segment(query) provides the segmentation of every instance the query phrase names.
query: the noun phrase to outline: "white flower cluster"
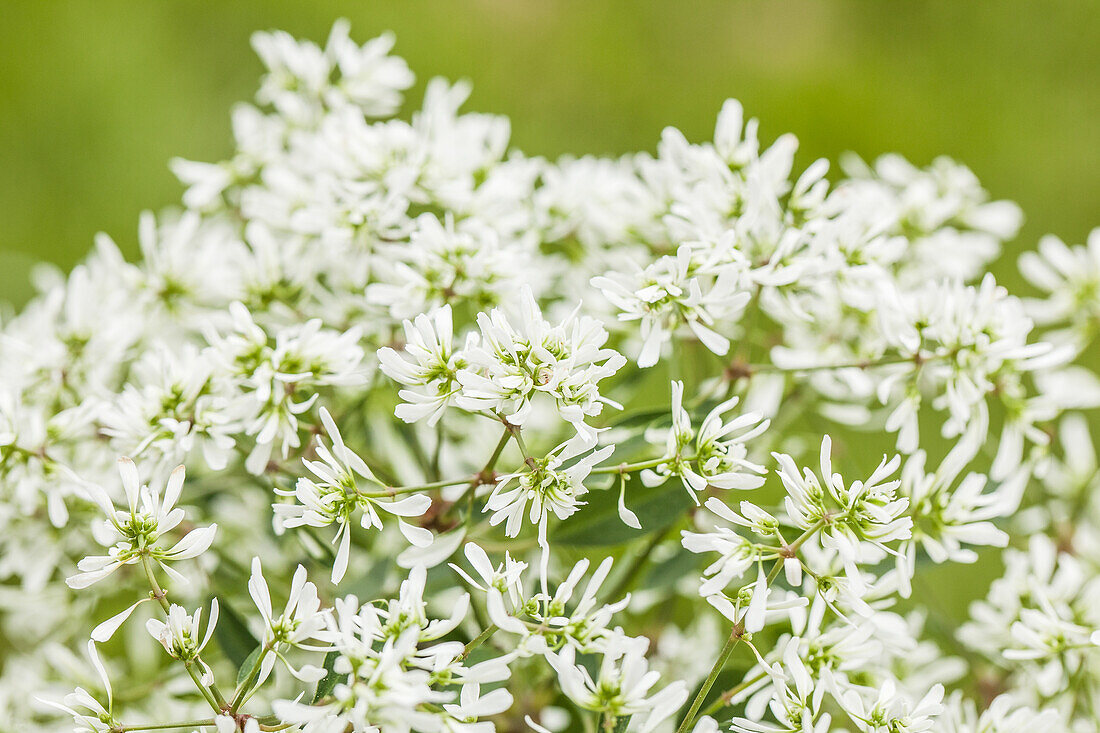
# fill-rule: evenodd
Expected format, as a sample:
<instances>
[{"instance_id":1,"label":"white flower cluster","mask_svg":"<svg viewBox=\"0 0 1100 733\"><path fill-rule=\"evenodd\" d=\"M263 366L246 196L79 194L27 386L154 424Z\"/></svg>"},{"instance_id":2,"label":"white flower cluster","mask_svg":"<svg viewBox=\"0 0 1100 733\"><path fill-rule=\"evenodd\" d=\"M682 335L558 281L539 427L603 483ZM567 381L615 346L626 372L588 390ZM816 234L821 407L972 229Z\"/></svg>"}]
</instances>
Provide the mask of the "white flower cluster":
<instances>
[{"instance_id":1,"label":"white flower cluster","mask_svg":"<svg viewBox=\"0 0 1100 733\"><path fill-rule=\"evenodd\" d=\"M486 733L494 731L988 733L1100 730L1100 481L1087 411L1100 406L1100 382L1088 366L1100 320L1100 229L1080 247L1049 237L1019 259L1031 296L1017 299L985 271L1022 223L1016 206L989 198L969 169L942 157L923 169L891 155L870 164L847 158L833 179L826 160L796 172L793 135L767 143L734 100L721 108L713 141L696 144L669 128L653 154L544 160L511 149L506 118L460 111L470 87L430 80L420 109L401 116L413 76L386 35L360 47L339 22L324 47L274 31L253 40L267 71L254 101L233 112L236 153L222 163L172 162L185 188L181 208L140 218L141 260L128 263L105 234L72 273L40 272L38 297L0 325L0 704L5 729L107 733L146 730Z\"/></svg>"}]
</instances>

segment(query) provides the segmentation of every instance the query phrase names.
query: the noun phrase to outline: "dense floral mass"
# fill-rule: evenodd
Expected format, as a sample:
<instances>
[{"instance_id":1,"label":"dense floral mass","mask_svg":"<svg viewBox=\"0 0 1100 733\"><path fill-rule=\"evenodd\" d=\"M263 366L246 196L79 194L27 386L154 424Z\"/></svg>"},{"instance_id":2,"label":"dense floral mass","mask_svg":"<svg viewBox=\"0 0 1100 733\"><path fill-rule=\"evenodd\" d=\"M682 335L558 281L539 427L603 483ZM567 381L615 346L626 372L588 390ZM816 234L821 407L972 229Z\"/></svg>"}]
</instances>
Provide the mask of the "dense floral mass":
<instances>
[{"instance_id":1,"label":"dense floral mass","mask_svg":"<svg viewBox=\"0 0 1100 733\"><path fill-rule=\"evenodd\" d=\"M989 733L1100 730L1100 519L1092 497L1100 485L1087 411L1100 405L1100 381L1083 365L1100 317L1100 229L1081 247L1050 237L1019 260L1033 297L1013 297L985 271L1022 222L1014 204L991 200L968 169L943 157L921 169L896 156L796 168L793 135L765 143L736 100L722 106L712 142L695 143L667 128L654 154L545 160L511 149L506 118L461 112L469 87L430 80L420 110L401 116L413 76L385 35L360 47L339 22L323 48L275 31L253 40L267 70L254 102L234 109L235 155L222 163L171 162L185 189L181 208L140 219L141 260L128 263L107 235L68 277L43 271L38 298L3 323L0 356L1 729L112 732L151 730L487 733L491 731ZM989 591L962 623L951 615L939 565L977 563Z\"/></svg>"}]
</instances>

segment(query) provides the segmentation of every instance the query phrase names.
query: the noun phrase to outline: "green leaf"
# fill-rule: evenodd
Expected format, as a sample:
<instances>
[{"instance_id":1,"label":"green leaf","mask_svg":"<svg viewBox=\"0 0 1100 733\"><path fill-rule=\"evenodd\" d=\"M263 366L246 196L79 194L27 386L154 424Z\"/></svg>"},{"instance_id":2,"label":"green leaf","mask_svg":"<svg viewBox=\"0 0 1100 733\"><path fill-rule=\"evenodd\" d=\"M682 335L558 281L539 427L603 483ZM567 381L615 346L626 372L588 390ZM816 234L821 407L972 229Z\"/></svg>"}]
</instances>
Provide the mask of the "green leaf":
<instances>
[{"instance_id":1,"label":"green leaf","mask_svg":"<svg viewBox=\"0 0 1100 733\"><path fill-rule=\"evenodd\" d=\"M645 576L645 580L639 585L648 589L661 590L671 590L684 577L690 575L700 575L700 556L689 552L676 552L669 558L661 562L653 564Z\"/></svg>"},{"instance_id":2,"label":"green leaf","mask_svg":"<svg viewBox=\"0 0 1100 733\"><path fill-rule=\"evenodd\" d=\"M216 641L229 660L239 668L260 644L248 629L247 623L223 598L218 597L220 612L219 622L215 628L214 635Z\"/></svg>"},{"instance_id":3,"label":"green leaf","mask_svg":"<svg viewBox=\"0 0 1100 733\"><path fill-rule=\"evenodd\" d=\"M663 419L667 422L671 421L670 407L664 406L652 408L642 409L623 413L617 416L609 422L609 426L618 427L637 427L649 425L649 424Z\"/></svg>"},{"instance_id":4,"label":"green leaf","mask_svg":"<svg viewBox=\"0 0 1100 733\"><path fill-rule=\"evenodd\" d=\"M238 670L236 685L239 687L245 682L259 658L262 651L262 646L257 645L240 666Z\"/></svg>"},{"instance_id":5,"label":"green leaf","mask_svg":"<svg viewBox=\"0 0 1100 733\"><path fill-rule=\"evenodd\" d=\"M693 504L692 499L677 477L660 486L646 487L635 473L628 477L626 488L626 506L638 516L642 529L636 530L624 525L618 514L618 476L607 490L592 491L584 497L588 503L577 514L556 526L550 534L551 542L574 546L605 546L622 544L666 528L679 519Z\"/></svg>"},{"instance_id":6,"label":"green leaf","mask_svg":"<svg viewBox=\"0 0 1100 733\"><path fill-rule=\"evenodd\" d=\"M362 600L371 600L385 597L386 581L391 569L396 566L380 562L375 562L367 573L357 578L350 578L341 583L341 593L353 595Z\"/></svg>"},{"instance_id":7,"label":"green leaf","mask_svg":"<svg viewBox=\"0 0 1100 733\"><path fill-rule=\"evenodd\" d=\"M627 729L632 716L628 715L616 718L614 725L612 729L612 733L625 733Z\"/></svg>"},{"instance_id":8,"label":"green leaf","mask_svg":"<svg viewBox=\"0 0 1100 733\"><path fill-rule=\"evenodd\" d=\"M327 654L324 660L323 667L327 672L326 676L318 682L312 703L316 704L327 696L331 695L336 685L340 680L341 676L334 671L335 663L339 652L333 651Z\"/></svg>"}]
</instances>

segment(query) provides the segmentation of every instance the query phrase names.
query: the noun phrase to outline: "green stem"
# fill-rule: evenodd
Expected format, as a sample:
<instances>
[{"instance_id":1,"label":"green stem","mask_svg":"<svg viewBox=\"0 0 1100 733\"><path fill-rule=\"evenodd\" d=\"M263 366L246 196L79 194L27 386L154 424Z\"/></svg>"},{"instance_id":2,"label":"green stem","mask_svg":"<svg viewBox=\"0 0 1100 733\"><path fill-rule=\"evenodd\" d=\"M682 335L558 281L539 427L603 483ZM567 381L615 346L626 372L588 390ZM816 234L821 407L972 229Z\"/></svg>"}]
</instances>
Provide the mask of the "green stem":
<instances>
[{"instance_id":1,"label":"green stem","mask_svg":"<svg viewBox=\"0 0 1100 733\"><path fill-rule=\"evenodd\" d=\"M766 373L797 373L812 372L854 368L864 370L881 366L908 363L919 365L925 362L941 358L946 358L946 355L936 355L925 357L918 355L885 357L875 360L866 360L836 364L826 364L810 365L803 367L783 367L773 364L750 364L743 367L749 374Z\"/></svg>"},{"instance_id":2,"label":"green stem","mask_svg":"<svg viewBox=\"0 0 1100 733\"><path fill-rule=\"evenodd\" d=\"M206 685L202 682L201 677L194 667L191 663L185 663L185 668L199 690L215 712L220 714L223 709Z\"/></svg>"},{"instance_id":3,"label":"green stem","mask_svg":"<svg viewBox=\"0 0 1100 733\"><path fill-rule=\"evenodd\" d=\"M811 537L824 527L829 520L824 517L817 521L803 532L798 538L787 546L787 550L792 553L797 552L800 547Z\"/></svg>"},{"instance_id":4,"label":"green stem","mask_svg":"<svg viewBox=\"0 0 1100 733\"><path fill-rule=\"evenodd\" d=\"M458 478L442 480L407 486L388 488L382 491L372 492L359 492L359 495L368 498L389 498L395 496L411 493L435 489L443 488L464 483L471 479L467 476Z\"/></svg>"},{"instance_id":5,"label":"green stem","mask_svg":"<svg viewBox=\"0 0 1100 733\"><path fill-rule=\"evenodd\" d=\"M506 428L492 455L484 468L478 474L450 479L444 479L420 484L398 487L389 487L383 491L373 492L359 492L360 496L368 498L388 498L405 494L455 486L465 483L473 483L479 481L482 476L493 470L508 441L513 436L512 428ZM518 442L518 429L515 433Z\"/></svg>"},{"instance_id":6,"label":"green stem","mask_svg":"<svg viewBox=\"0 0 1100 733\"><path fill-rule=\"evenodd\" d=\"M265 658L272 649L272 643L265 644L261 652L258 656L251 669L248 676L241 686L237 689L230 707L230 713L235 714L243 703L258 676Z\"/></svg>"},{"instance_id":7,"label":"green stem","mask_svg":"<svg viewBox=\"0 0 1100 733\"><path fill-rule=\"evenodd\" d=\"M656 467L662 464L678 460L674 457L670 458L666 456L661 457L634 463L623 463L612 466L597 467L590 470L590 475L623 474ZM696 460L695 456L678 459L684 462L690 462Z\"/></svg>"},{"instance_id":8,"label":"green stem","mask_svg":"<svg viewBox=\"0 0 1100 733\"><path fill-rule=\"evenodd\" d=\"M511 435L515 438L516 443L528 466L533 468L534 461L527 448L519 428L514 426L511 430Z\"/></svg>"},{"instance_id":9,"label":"green stem","mask_svg":"<svg viewBox=\"0 0 1100 733\"><path fill-rule=\"evenodd\" d=\"M192 728L216 725L212 718L193 720L183 721L172 723L148 724L126 725L110 729L110 733L125 733L131 731L154 730L167 730L181 728Z\"/></svg>"},{"instance_id":10,"label":"green stem","mask_svg":"<svg viewBox=\"0 0 1100 733\"><path fill-rule=\"evenodd\" d=\"M221 714L226 706L226 702L216 685L212 683L209 687L202 682L200 677L193 667L191 663L185 663L186 669L200 691L217 714ZM141 554L141 562L154 596L159 602L164 612L168 614L171 606L167 599L167 594L160 585L151 566L147 550ZM207 667L197 654L193 660L203 667Z\"/></svg>"},{"instance_id":11,"label":"green stem","mask_svg":"<svg viewBox=\"0 0 1100 733\"><path fill-rule=\"evenodd\" d=\"M526 461L532 459L518 428L508 425L488 462L481 472L472 476L465 476L400 487L389 487L381 491L370 492L360 491L359 496L372 499L379 498L389 498L406 494L442 488L479 481L484 475L493 470L509 439L514 437ZM634 463L623 463L595 468L589 473L596 475L623 474L656 467L669 461L669 457L661 457ZM696 460L695 455L680 459L687 462Z\"/></svg>"},{"instance_id":12,"label":"green stem","mask_svg":"<svg viewBox=\"0 0 1100 733\"><path fill-rule=\"evenodd\" d=\"M742 623L735 624L731 633L703 684L696 695L688 711L677 729L676 733L685 733L691 729L699 710L733 651L745 633Z\"/></svg>"},{"instance_id":13,"label":"green stem","mask_svg":"<svg viewBox=\"0 0 1100 733\"><path fill-rule=\"evenodd\" d=\"M744 681L722 693L717 700L710 704L707 708L703 710L702 715L710 716L729 705L731 700L739 693L756 683L767 677L767 672L762 672L752 678Z\"/></svg>"},{"instance_id":14,"label":"green stem","mask_svg":"<svg viewBox=\"0 0 1100 733\"><path fill-rule=\"evenodd\" d=\"M436 423L436 444L432 456L430 466L430 477L434 480L441 478L440 465L445 437L443 427L443 419Z\"/></svg>"},{"instance_id":15,"label":"green stem","mask_svg":"<svg viewBox=\"0 0 1100 733\"><path fill-rule=\"evenodd\" d=\"M494 469L496 464L513 433L511 428L506 427L492 455L483 469L481 473L486 474ZM518 440L518 431L515 432Z\"/></svg>"},{"instance_id":16,"label":"green stem","mask_svg":"<svg viewBox=\"0 0 1100 733\"><path fill-rule=\"evenodd\" d=\"M465 660L474 650L487 640L499 629L495 624L494 624L487 627L476 637L465 646L459 660Z\"/></svg>"}]
</instances>

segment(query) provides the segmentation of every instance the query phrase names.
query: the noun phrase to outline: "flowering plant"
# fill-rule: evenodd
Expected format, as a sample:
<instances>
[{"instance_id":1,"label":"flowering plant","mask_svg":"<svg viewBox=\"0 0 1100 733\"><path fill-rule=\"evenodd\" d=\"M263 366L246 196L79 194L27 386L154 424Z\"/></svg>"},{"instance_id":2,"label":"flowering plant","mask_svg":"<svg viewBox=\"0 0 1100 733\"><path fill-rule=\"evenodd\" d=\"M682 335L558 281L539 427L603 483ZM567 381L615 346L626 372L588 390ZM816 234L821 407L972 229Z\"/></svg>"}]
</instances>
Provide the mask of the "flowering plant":
<instances>
[{"instance_id":1,"label":"flowering plant","mask_svg":"<svg viewBox=\"0 0 1100 733\"><path fill-rule=\"evenodd\" d=\"M386 731L738 731L991 732L1100 729L1100 518L1093 500L1098 466L1084 411L1100 406L1100 380L1083 364L1100 316L1100 229L1074 248L1050 236L1019 259L1035 297L1013 297L984 270L1022 223L1014 204L990 200L968 168L942 157L925 169L888 155L869 165L850 157L831 181L826 160L794 171L795 137L764 143L736 100L722 106L712 142L694 143L668 128L653 155L544 161L509 148L506 118L458 112L470 88L431 80L420 111L397 117L413 77L387 35L358 46L339 22L323 48L278 32L256 34L253 43L267 69L255 101L233 111L236 153L223 163L171 162L185 189L182 208L140 219L141 261L129 264L106 235L71 274L42 273L39 296L3 325L0 359L0 566L3 640L0 709L10 730ZM957 629L937 601L937 564L977 562L994 574L1004 571Z\"/></svg>"}]
</instances>

